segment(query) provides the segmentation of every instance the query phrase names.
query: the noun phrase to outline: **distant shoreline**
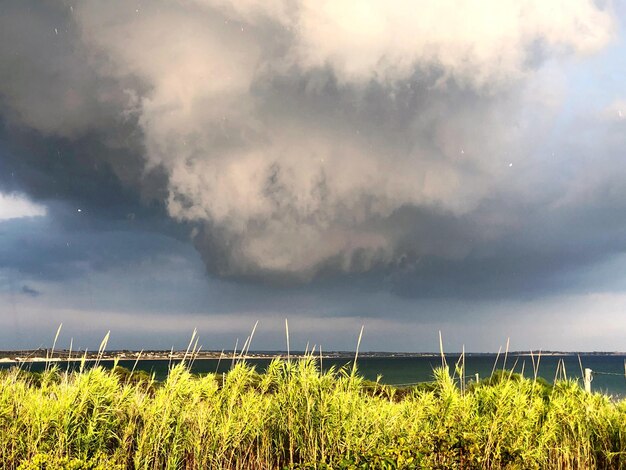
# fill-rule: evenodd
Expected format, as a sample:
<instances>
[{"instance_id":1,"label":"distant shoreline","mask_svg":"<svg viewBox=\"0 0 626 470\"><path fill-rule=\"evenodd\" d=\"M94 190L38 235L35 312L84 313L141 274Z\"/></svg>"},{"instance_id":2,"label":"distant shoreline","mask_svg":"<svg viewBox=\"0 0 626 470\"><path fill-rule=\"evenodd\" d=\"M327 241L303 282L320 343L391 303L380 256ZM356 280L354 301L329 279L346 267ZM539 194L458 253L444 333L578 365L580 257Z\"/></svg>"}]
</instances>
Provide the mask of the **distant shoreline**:
<instances>
[{"instance_id":1,"label":"distant shoreline","mask_svg":"<svg viewBox=\"0 0 626 470\"><path fill-rule=\"evenodd\" d=\"M192 359L192 354L184 351L174 351L152 350L148 351L116 350L105 351L102 353L86 351L50 350L39 349L35 350L14 350L0 351L0 364L16 363L61 362L79 362L84 360L88 362L101 361L160 361L164 360L179 361ZM232 360L233 357L246 360L270 360L278 358L285 359L289 356L286 351L264 351L252 352L242 355L238 352L235 353L231 351L202 351L193 355L193 360ZM511 351L506 354L510 356L528 357L533 356L626 356L626 352L576 351ZM358 357L363 359L368 358L411 358L440 357L441 353L360 352ZM348 351L330 351L321 353L322 359L353 359L356 352ZM497 356L496 352L465 352L466 357ZM305 351L295 351L288 354L292 358L302 358L306 356ZM445 356L461 356L459 352L445 354ZM315 353L314 357L320 357L319 353ZM499 355L505 355L503 351Z\"/></svg>"}]
</instances>

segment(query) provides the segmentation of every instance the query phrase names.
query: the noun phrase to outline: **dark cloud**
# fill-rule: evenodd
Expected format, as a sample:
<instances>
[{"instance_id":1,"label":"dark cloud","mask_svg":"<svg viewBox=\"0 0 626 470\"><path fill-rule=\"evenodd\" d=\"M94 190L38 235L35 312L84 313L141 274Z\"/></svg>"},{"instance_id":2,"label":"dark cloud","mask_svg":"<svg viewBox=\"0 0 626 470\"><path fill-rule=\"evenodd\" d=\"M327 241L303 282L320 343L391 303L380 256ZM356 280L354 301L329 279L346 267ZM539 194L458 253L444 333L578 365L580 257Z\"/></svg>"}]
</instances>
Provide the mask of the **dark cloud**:
<instances>
[{"instance_id":1,"label":"dark cloud","mask_svg":"<svg viewBox=\"0 0 626 470\"><path fill-rule=\"evenodd\" d=\"M603 261L624 249L626 174L614 162L624 147L624 121L601 115L565 124L559 123L558 87L543 83L541 67L564 56L591 54L605 47L615 27L610 11L583 1L564 9L559 26L543 21L550 10L540 4L519 14L502 10L499 23L510 26L505 51L497 29L484 39L455 26L484 16L483 7L455 12L438 5L422 9L421 16L448 14L441 26L448 34L422 39L414 30L416 12L393 3L378 29L364 20L360 42L344 32L347 19L308 4L203 2L134 4L127 2L25 2L0 4L0 190L24 192L49 206L47 219L10 221L0 248L0 265L44 280L79 276L84 268L101 270L167 249L167 237L185 240L190 235L210 274L238 282L316 291L332 284L367 289L385 289L407 298L501 298L537 295L566 288L564 274ZM410 32L405 45L394 42L401 31ZM139 236L143 232L164 233L163 238Z\"/></svg>"},{"instance_id":2,"label":"dark cloud","mask_svg":"<svg viewBox=\"0 0 626 470\"><path fill-rule=\"evenodd\" d=\"M21 289L21 293L27 296L37 298L35 297L39 297L42 293L39 291L27 285L23 285Z\"/></svg>"},{"instance_id":3,"label":"dark cloud","mask_svg":"<svg viewBox=\"0 0 626 470\"><path fill-rule=\"evenodd\" d=\"M47 217L23 218L0 222L0 268L33 279L59 282L82 277L91 273L134 265L142 260L169 253L180 243L176 239L183 238L184 233L177 233L178 229L165 222L159 223L149 220L117 220L94 218L85 210L79 213L75 207L58 203L48 206Z\"/></svg>"}]
</instances>

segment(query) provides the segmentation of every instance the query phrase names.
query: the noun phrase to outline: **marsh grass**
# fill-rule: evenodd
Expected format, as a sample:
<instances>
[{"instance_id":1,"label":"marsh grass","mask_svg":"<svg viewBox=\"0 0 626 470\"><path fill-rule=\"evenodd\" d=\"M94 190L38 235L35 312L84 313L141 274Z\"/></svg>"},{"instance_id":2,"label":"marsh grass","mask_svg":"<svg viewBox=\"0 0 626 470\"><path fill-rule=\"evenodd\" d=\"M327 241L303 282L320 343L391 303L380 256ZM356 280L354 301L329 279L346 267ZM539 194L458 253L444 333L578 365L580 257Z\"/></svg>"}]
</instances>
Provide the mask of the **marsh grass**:
<instances>
[{"instance_id":1,"label":"marsh grass","mask_svg":"<svg viewBox=\"0 0 626 470\"><path fill-rule=\"evenodd\" d=\"M604 395L585 393L577 382L561 379L553 385L501 370L481 382L461 386L445 365L434 371L434 380L430 384L399 389L364 380L353 367L321 372L313 353L304 360L273 361L262 375L243 361L236 361L230 373L193 376L183 363L172 367L167 379L159 384L149 374L98 367L73 372L52 367L37 375L14 369L0 374L0 467L8 469L200 469L475 468L626 468L626 401L616 402Z\"/></svg>"}]
</instances>

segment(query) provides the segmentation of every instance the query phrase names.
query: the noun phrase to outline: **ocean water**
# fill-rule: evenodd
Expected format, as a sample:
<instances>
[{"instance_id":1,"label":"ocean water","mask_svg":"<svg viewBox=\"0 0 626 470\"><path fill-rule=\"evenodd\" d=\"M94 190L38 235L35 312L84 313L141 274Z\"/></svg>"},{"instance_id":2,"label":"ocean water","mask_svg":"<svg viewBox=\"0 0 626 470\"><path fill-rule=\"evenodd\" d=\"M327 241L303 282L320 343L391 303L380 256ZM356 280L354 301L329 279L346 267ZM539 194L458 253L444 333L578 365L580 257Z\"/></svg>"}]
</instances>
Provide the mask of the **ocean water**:
<instances>
[{"instance_id":1,"label":"ocean water","mask_svg":"<svg viewBox=\"0 0 626 470\"><path fill-rule=\"evenodd\" d=\"M593 369L592 390L601 392L618 397L626 397L625 355L580 354L580 362L577 354L554 356L541 356L538 367L538 376L552 383L556 377L558 363L562 361L568 379L578 380L582 387L581 367ZM360 357L357 362L357 372L368 380L376 380L379 376L381 384L404 385L433 380L433 369L442 365L441 357L434 356L386 357ZM519 373L523 372L526 377L533 377L533 361L530 356L509 354L504 364L504 355L499 355L497 364L495 355L467 355L465 359L466 375L467 380L473 379L478 372L480 378L489 377L493 369L513 369ZM192 372L201 373L226 372L231 366L232 360L224 358L220 361L213 359L196 360L192 366ZM163 380L167 375L169 367L178 361L158 360L142 360L137 363L136 369L143 370L154 374L157 380ZM333 367L352 367L352 360L345 358L324 358L322 364L324 370ZM250 359L246 361L261 372L268 366L270 359ZM23 368L35 371L42 371L45 367L44 363L21 364ZM447 354L445 358L452 371L459 355ZM135 360L122 360L117 363L121 366L132 369L135 364ZM114 361L101 361L103 367L112 367ZM67 363L61 362L57 365L63 369L67 368ZM12 364L2 363L0 368L9 368ZM77 367L78 363L72 363L69 367Z\"/></svg>"}]
</instances>

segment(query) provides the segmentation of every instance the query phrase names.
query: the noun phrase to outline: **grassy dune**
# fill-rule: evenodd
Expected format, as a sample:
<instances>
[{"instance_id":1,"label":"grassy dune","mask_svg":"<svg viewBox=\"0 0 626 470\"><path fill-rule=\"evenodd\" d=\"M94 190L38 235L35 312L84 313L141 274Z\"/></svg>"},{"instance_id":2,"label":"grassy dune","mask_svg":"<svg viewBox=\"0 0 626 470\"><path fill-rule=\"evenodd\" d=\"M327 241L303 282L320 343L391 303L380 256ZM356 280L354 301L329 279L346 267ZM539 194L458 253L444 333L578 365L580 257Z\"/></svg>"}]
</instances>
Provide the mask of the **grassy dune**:
<instances>
[{"instance_id":1,"label":"grassy dune","mask_svg":"<svg viewBox=\"0 0 626 470\"><path fill-rule=\"evenodd\" d=\"M430 387L398 390L365 381L350 369L321 373L313 359L287 362L275 360L263 375L242 362L226 375L192 376L184 366L174 366L165 382L158 384L145 375L99 368L70 373L53 369L37 376L13 369L0 375L0 463L6 469L178 469L307 469L368 468L626 468L626 402L614 402L604 395L585 393L576 382L558 381L553 387L506 373L460 391L446 369L435 370L435 380Z\"/></svg>"}]
</instances>

